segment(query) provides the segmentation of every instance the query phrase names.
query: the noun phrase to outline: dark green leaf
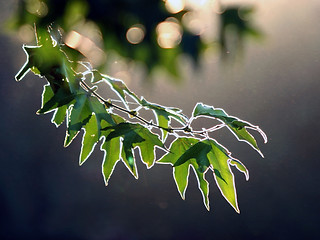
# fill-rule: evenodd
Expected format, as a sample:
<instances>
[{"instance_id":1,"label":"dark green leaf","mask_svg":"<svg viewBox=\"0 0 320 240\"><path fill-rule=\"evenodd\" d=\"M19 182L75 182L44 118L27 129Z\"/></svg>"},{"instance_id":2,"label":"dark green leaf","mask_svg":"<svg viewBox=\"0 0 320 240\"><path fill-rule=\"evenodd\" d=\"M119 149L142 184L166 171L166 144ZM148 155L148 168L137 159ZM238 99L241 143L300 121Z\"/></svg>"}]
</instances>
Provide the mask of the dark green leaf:
<instances>
[{"instance_id":1,"label":"dark green leaf","mask_svg":"<svg viewBox=\"0 0 320 240\"><path fill-rule=\"evenodd\" d=\"M78 96L72 94L67 90L63 89L65 88L60 88L53 96L53 91L49 85L46 85L44 89L42 100L42 105L41 109L37 111L37 114L44 114L49 112L57 108L62 106L71 104L71 102Z\"/></svg>"}]
</instances>

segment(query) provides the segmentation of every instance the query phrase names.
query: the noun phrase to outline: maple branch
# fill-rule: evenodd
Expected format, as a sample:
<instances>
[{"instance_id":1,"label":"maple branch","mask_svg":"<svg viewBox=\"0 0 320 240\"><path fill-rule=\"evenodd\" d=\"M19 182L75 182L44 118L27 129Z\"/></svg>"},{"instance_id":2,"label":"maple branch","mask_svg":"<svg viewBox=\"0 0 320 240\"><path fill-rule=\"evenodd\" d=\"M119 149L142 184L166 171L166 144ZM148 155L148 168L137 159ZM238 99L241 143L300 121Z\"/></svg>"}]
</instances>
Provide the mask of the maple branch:
<instances>
[{"instance_id":1,"label":"maple branch","mask_svg":"<svg viewBox=\"0 0 320 240\"><path fill-rule=\"evenodd\" d=\"M138 115L137 111L133 110L131 110L131 111L117 105L113 104L111 100L106 100L98 94L82 79L81 78L80 82L84 89L85 90L96 97L100 101L107 107L105 108L113 108L125 113L139 120L145 124L149 126L159 128L171 133L175 132L182 131L186 133L190 133L192 135L196 134L198 135L205 136L205 135L207 131L195 131L190 127L190 123L187 124L180 128L174 128L168 127L170 128L163 127L156 124L151 121L148 121L142 117Z\"/></svg>"}]
</instances>

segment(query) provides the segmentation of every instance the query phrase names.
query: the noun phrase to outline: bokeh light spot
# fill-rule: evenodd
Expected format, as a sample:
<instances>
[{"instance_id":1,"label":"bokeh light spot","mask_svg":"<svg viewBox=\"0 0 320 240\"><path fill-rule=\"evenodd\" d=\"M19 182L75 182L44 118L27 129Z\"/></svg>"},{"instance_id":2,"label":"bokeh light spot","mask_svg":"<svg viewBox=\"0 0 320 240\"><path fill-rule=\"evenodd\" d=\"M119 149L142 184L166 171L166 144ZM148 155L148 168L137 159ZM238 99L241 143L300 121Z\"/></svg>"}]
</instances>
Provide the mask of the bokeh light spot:
<instances>
[{"instance_id":1,"label":"bokeh light spot","mask_svg":"<svg viewBox=\"0 0 320 240\"><path fill-rule=\"evenodd\" d=\"M186 5L187 7L192 9L195 10L197 9L206 7L206 6L209 2L209 0L186 0Z\"/></svg>"},{"instance_id":2,"label":"bokeh light spot","mask_svg":"<svg viewBox=\"0 0 320 240\"><path fill-rule=\"evenodd\" d=\"M65 44L70 47L78 50L91 62L93 66L97 66L101 64L105 59L106 58L105 54L92 40L87 37L86 37L75 31L72 31L67 34L65 41Z\"/></svg>"},{"instance_id":3,"label":"bokeh light spot","mask_svg":"<svg viewBox=\"0 0 320 240\"><path fill-rule=\"evenodd\" d=\"M203 23L200 18L199 19L195 12L188 12L183 15L182 20L183 23L190 32L195 35L201 35L205 30L206 24Z\"/></svg>"},{"instance_id":4,"label":"bokeh light spot","mask_svg":"<svg viewBox=\"0 0 320 240\"><path fill-rule=\"evenodd\" d=\"M179 12L183 10L185 6L185 0L166 0L165 2L165 6L168 12L172 13L174 14Z\"/></svg>"},{"instance_id":5,"label":"bokeh light spot","mask_svg":"<svg viewBox=\"0 0 320 240\"><path fill-rule=\"evenodd\" d=\"M170 17L163 22L159 23L156 29L157 35L157 41L160 47L165 48L173 48L180 44L182 36L182 30L180 25L177 19Z\"/></svg>"},{"instance_id":6,"label":"bokeh light spot","mask_svg":"<svg viewBox=\"0 0 320 240\"><path fill-rule=\"evenodd\" d=\"M47 5L43 1L35 0L27 0L26 3L26 7L27 11L31 13L32 14L40 16L38 17L43 17L47 15L48 13L48 9Z\"/></svg>"},{"instance_id":7,"label":"bokeh light spot","mask_svg":"<svg viewBox=\"0 0 320 240\"><path fill-rule=\"evenodd\" d=\"M130 42L132 44L139 44L143 39L145 35L144 29L143 25L139 24L135 24L137 25L134 25L130 28L128 30L126 34L126 37L129 43Z\"/></svg>"},{"instance_id":8,"label":"bokeh light spot","mask_svg":"<svg viewBox=\"0 0 320 240\"><path fill-rule=\"evenodd\" d=\"M65 40L65 44L72 48L77 48L80 44L81 39L81 35L77 32L75 31L71 31L67 36Z\"/></svg>"},{"instance_id":9,"label":"bokeh light spot","mask_svg":"<svg viewBox=\"0 0 320 240\"><path fill-rule=\"evenodd\" d=\"M27 24L25 24L21 26L18 31L18 36L21 41L27 43L29 43L33 41L35 36L34 35L34 29L31 25Z\"/></svg>"}]
</instances>

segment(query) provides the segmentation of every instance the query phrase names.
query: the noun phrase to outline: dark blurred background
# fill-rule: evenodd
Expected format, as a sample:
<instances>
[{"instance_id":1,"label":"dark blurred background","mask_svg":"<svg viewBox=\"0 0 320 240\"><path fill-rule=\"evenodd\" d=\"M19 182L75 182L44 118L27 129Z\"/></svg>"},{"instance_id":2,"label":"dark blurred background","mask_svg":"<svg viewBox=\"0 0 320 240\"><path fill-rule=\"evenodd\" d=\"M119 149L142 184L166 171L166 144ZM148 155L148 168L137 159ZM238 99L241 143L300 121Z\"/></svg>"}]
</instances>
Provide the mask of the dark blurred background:
<instances>
[{"instance_id":1,"label":"dark blurred background","mask_svg":"<svg viewBox=\"0 0 320 240\"><path fill-rule=\"evenodd\" d=\"M14 76L26 60L21 45L34 42L30 21L42 25L51 19L50 8L55 8L55 15L62 12L64 1L54 1L55 4L37 5L39 1L24 1L29 4L26 17L16 21L24 14L16 1L2 1L0 11L0 21L3 25L0 35L1 56L0 60L1 98L2 105L0 158L2 166L0 170L0 239L208 239L288 239L293 238L318 239L319 219L320 208L318 204L320 196L318 121L320 114L319 108L320 42L320 2L316 0L306 2L283 0L253 1L220 1L220 8L202 1L190 8L176 13L159 1L149 1L149 4L159 4L160 13L148 14L148 10L133 14L126 24L108 22L105 34L102 26L106 23L87 9L95 3L108 19L109 13L103 11L103 4L114 7L115 11L140 11L149 8L140 1L118 1L118 5L111 1L71 1L72 19L56 21L69 37L69 45L78 49L102 71L124 80L133 91L152 102L181 108L189 116L197 101L223 108L230 114L258 125L265 131L269 138L268 144L264 145L257 134L258 142L264 154L264 159L246 144L236 141L231 133L223 130L216 133L216 138L247 166L250 172L250 180L246 182L244 176L235 170L236 184L241 215L237 214L221 196L211 176L207 176L210 186L210 213L203 205L195 177L191 174L185 202L180 197L173 180L170 166L158 165L147 171L144 165L138 162L139 180L135 180L121 162L117 165L108 187L104 187L101 171L102 154L98 149L81 168L78 164L80 138L67 148L63 148L65 130L63 126L57 129L50 123L51 115L37 116L44 80L30 74L20 83L14 82ZM233 33L224 38L222 33L240 6L250 10L250 20L246 19L241 25L254 26L260 34L259 42L252 34L239 38L237 25L233 24L228 31ZM157 41L160 33L152 32L163 21L171 17L169 29L179 33L175 41L164 40L167 48ZM136 34L142 29L144 38L138 43L130 43L127 36L128 30L135 27ZM197 14L206 18L193 17L199 22L190 25L182 18L186 13ZM163 60L170 55L175 63L174 71L167 67ZM91 46L90 50L80 45L85 41ZM210 23L204 30L202 21ZM101 37L109 34L110 42ZM111 26L120 24L114 31Z\"/></svg>"}]
</instances>

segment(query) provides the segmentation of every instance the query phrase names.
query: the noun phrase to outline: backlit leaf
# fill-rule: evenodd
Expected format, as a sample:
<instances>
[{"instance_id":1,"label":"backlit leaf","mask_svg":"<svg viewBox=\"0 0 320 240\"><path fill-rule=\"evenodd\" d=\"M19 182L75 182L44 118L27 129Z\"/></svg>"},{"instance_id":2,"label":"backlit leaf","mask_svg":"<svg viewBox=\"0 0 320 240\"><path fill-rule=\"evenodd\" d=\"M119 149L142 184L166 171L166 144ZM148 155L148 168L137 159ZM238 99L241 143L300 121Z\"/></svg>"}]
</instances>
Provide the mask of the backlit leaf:
<instances>
[{"instance_id":1,"label":"backlit leaf","mask_svg":"<svg viewBox=\"0 0 320 240\"><path fill-rule=\"evenodd\" d=\"M209 192L208 183L205 177L205 172L199 170L199 166L197 162L194 158L189 158L183 163L179 165L175 166L174 165L183 154L194 146L200 143L199 139L193 138L184 138L178 138L171 144L169 148L169 152L160 159L157 163L168 163L174 166L173 172L174 179L176 183L179 192L182 198L185 199L185 193L188 183L190 168L191 167L194 169L198 183L199 190L202 194L204 203L209 211L209 200L208 196ZM195 155L197 154L192 152L189 156ZM206 149L203 145L201 148Z\"/></svg>"},{"instance_id":2,"label":"backlit leaf","mask_svg":"<svg viewBox=\"0 0 320 240\"><path fill-rule=\"evenodd\" d=\"M182 114L182 110L177 108L165 107L157 104L151 103L142 98L140 102L141 105L147 109L152 109L156 117L158 126L168 129L169 127L170 122L170 118L174 118L175 119L179 122L183 124L185 124L188 118ZM165 140L168 133L169 132L161 128L162 134L162 138L163 142Z\"/></svg>"},{"instance_id":3,"label":"backlit leaf","mask_svg":"<svg viewBox=\"0 0 320 240\"><path fill-rule=\"evenodd\" d=\"M130 90L129 89L123 81L119 79L116 79L104 74L102 74L95 70L92 70L93 74L92 83L97 83L101 81L104 81L108 83L113 91L119 96L124 105L128 108L127 102L126 99L126 94L132 97L135 101L139 102L140 101L138 97Z\"/></svg>"},{"instance_id":4,"label":"backlit leaf","mask_svg":"<svg viewBox=\"0 0 320 240\"><path fill-rule=\"evenodd\" d=\"M104 151L104 156L102 166L102 173L104 177L104 181L106 186L107 186L110 178L118 161L122 160L120 155L121 149L121 141L119 136L118 138L114 138L104 142L101 146L101 150Z\"/></svg>"},{"instance_id":5,"label":"backlit leaf","mask_svg":"<svg viewBox=\"0 0 320 240\"><path fill-rule=\"evenodd\" d=\"M50 86L48 84L44 89L42 100L42 105L41 109L37 111L37 114L44 114L49 112L57 108L68 104L72 102L77 96L72 94L67 90L63 89L65 88L60 88L54 95Z\"/></svg>"},{"instance_id":6,"label":"backlit leaf","mask_svg":"<svg viewBox=\"0 0 320 240\"><path fill-rule=\"evenodd\" d=\"M214 176L216 183L219 188L221 193L234 209L239 213L239 209L238 207L236 191L235 187L234 176L230 168L229 162L231 158L229 152L213 139L210 139L203 142L210 145L212 149L208 154L208 158L213 168L214 172Z\"/></svg>"},{"instance_id":7,"label":"backlit leaf","mask_svg":"<svg viewBox=\"0 0 320 240\"><path fill-rule=\"evenodd\" d=\"M92 115L92 116L86 125L83 127L85 131L84 134L82 141L82 144L80 154L79 164L81 165L85 162L92 152L93 151L96 144L99 140L97 120L95 115Z\"/></svg>"},{"instance_id":8,"label":"backlit leaf","mask_svg":"<svg viewBox=\"0 0 320 240\"><path fill-rule=\"evenodd\" d=\"M266 143L267 139L265 133L257 126L255 126L245 121L239 119L235 117L228 115L224 110L219 108L215 108L212 106L206 105L202 103L198 103L195 107L193 111L193 117L205 116L217 119L224 123L232 133L236 136L239 141L245 141L261 154L263 156L257 144L255 139L247 130L247 129L251 129L255 130L259 132L263 138Z\"/></svg>"},{"instance_id":9,"label":"backlit leaf","mask_svg":"<svg viewBox=\"0 0 320 240\"><path fill-rule=\"evenodd\" d=\"M76 101L70 113L70 117L69 115L68 120L67 131L65 141L65 147L69 145L79 132L83 126L87 123L92 115L92 112L90 106L89 99L88 95L84 94L82 95L77 95L76 97Z\"/></svg>"},{"instance_id":10,"label":"backlit leaf","mask_svg":"<svg viewBox=\"0 0 320 240\"><path fill-rule=\"evenodd\" d=\"M142 160L149 168L153 165L155 160L155 156L154 151L156 146L163 149L163 144L160 140L157 135L151 132L150 130L139 124L125 123L119 123L118 125L105 128L102 130L110 130L112 131L106 136L106 142L113 138L120 137L120 135L123 139L123 148L124 150L122 154L128 162L129 166L133 167L132 161L134 161L134 155L130 153L135 147L139 147L142 159Z\"/></svg>"},{"instance_id":11,"label":"backlit leaf","mask_svg":"<svg viewBox=\"0 0 320 240\"><path fill-rule=\"evenodd\" d=\"M42 115L53 111L52 122L58 127L66 119L67 130L64 145L68 146L81 130L84 129L79 160L81 166L89 157L100 140L103 141L100 148L104 153L102 168L105 184L107 185L117 163L122 161L134 177L139 178L135 156L137 152L141 157L141 161L149 168L153 166L156 160L156 148L167 150L164 144L169 133L177 138L170 144L169 149L157 163L172 164L174 179L181 197L185 200L185 193L189 182L190 168L194 171L205 207L209 210L209 184L205 176L210 170L221 193L234 209L239 212L234 176L231 170L231 165L244 174L248 180L249 174L244 164L231 156L230 152L215 140L210 138L208 133L225 126L241 141L245 141L261 154L255 139L247 130L252 129L258 131L267 142L266 136L259 127L229 115L223 110L199 103L194 107L192 119L188 119L179 108L167 107L149 102L142 97L138 98L125 84L122 80L113 78L91 69L90 63L70 61L62 47L62 40L59 31L52 31L37 32L37 40L38 46L24 46L23 48L27 55L27 61L16 76L16 80L20 81L28 71L45 78L49 82L43 88L41 108L36 112ZM126 108L113 104L117 101L110 98L106 100L97 93L98 86L96 84L101 81L107 82L109 86L119 97ZM223 123L201 131L193 131L191 125L196 117L207 117L219 120ZM145 119L139 112L142 108L152 111L156 119L156 124L151 120ZM131 110L128 105L133 103L127 101L126 97L131 97L138 106L135 110ZM153 132L154 127L160 129L162 133L162 142L158 135ZM172 119L176 120L182 126L172 128L171 123ZM84 72L78 72L78 66L86 67ZM92 76L90 84L86 82L88 74ZM128 115L135 118L125 119L121 115ZM201 137L187 137L185 135ZM171 68L169 60L167 64Z\"/></svg>"},{"instance_id":12,"label":"backlit leaf","mask_svg":"<svg viewBox=\"0 0 320 240\"><path fill-rule=\"evenodd\" d=\"M36 113L40 114L47 113L51 111L54 111L53 118L52 116L51 122L55 124L56 126L57 127L61 125L66 117L67 108L72 104L73 96L71 97L67 96L63 90L61 88L55 95L53 92L50 86L51 85L45 85L43 90L42 97L41 109Z\"/></svg>"}]
</instances>

